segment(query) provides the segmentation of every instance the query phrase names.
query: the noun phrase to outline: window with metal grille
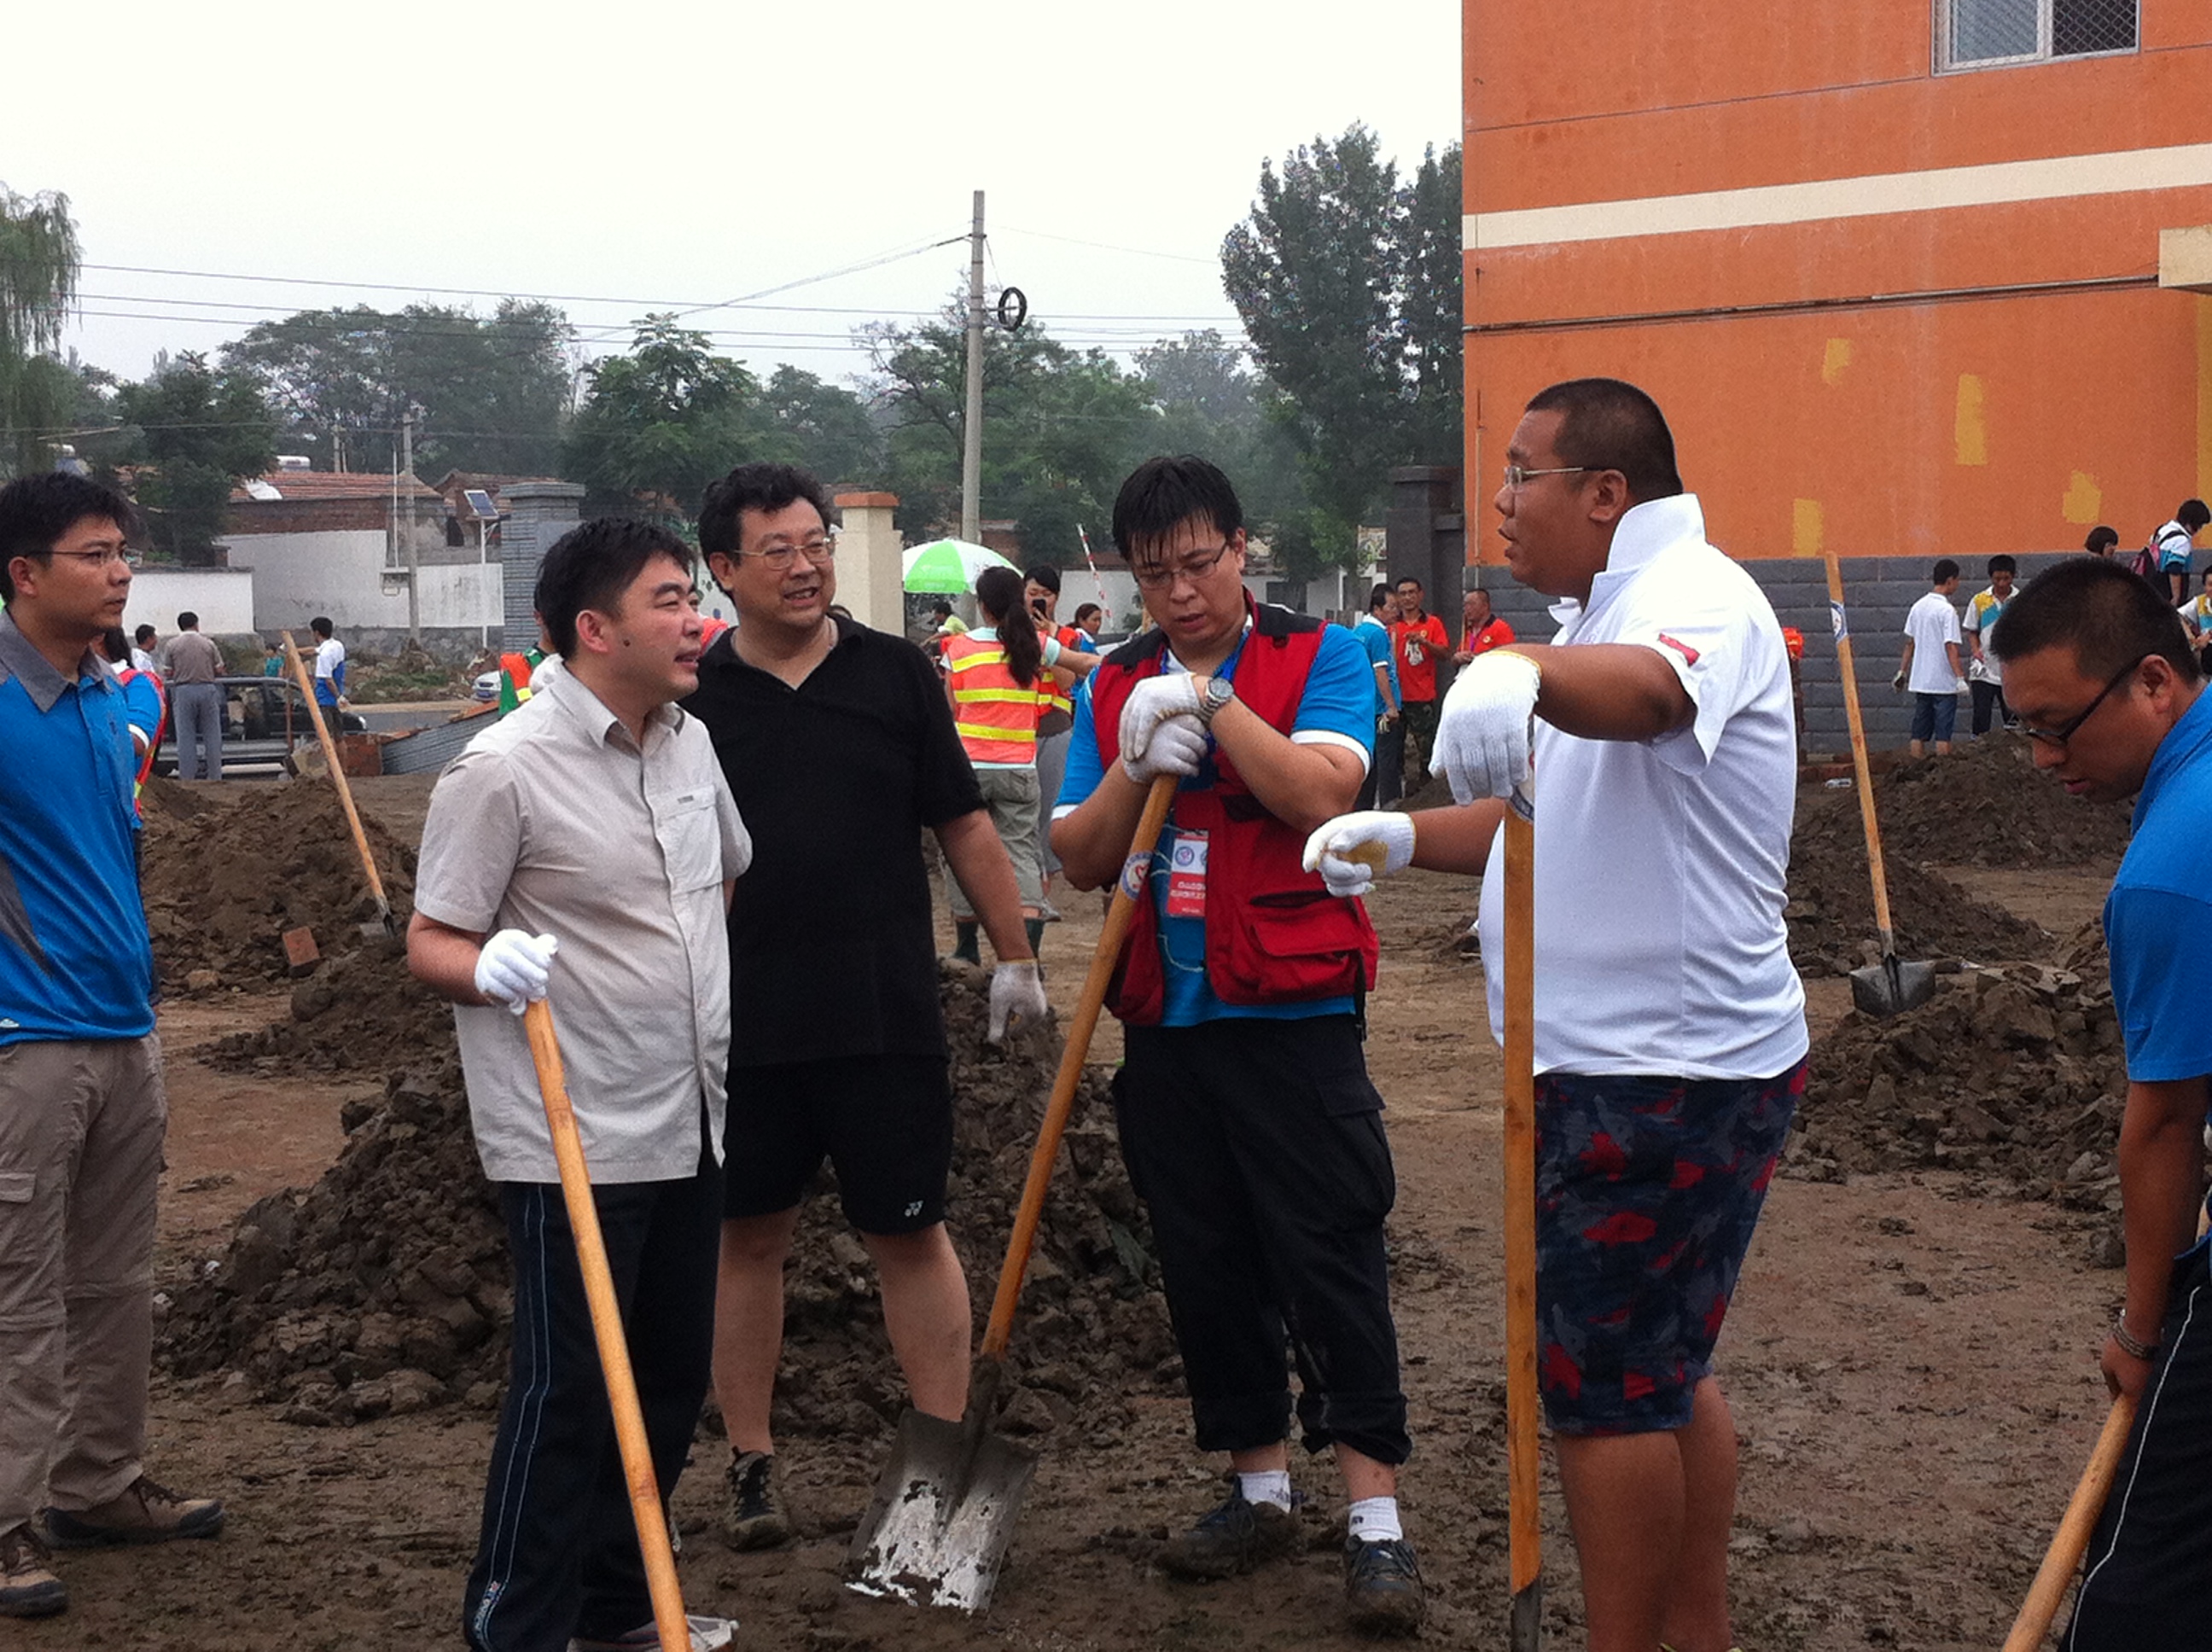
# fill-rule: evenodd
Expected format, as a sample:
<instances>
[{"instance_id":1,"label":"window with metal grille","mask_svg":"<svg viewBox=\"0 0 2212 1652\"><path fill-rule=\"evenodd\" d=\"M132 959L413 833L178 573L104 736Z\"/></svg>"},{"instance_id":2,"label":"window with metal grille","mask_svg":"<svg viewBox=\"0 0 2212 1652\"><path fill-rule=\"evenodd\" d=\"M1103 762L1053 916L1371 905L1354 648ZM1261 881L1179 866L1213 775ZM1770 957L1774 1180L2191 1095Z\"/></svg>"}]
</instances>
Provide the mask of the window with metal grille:
<instances>
[{"instance_id":1,"label":"window with metal grille","mask_svg":"<svg viewBox=\"0 0 2212 1652\"><path fill-rule=\"evenodd\" d=\"M2017 64L2065 58L2136 50L2138 0L1938 0L1938 67L1946 70Z\"/></svg>"}]
</instances>

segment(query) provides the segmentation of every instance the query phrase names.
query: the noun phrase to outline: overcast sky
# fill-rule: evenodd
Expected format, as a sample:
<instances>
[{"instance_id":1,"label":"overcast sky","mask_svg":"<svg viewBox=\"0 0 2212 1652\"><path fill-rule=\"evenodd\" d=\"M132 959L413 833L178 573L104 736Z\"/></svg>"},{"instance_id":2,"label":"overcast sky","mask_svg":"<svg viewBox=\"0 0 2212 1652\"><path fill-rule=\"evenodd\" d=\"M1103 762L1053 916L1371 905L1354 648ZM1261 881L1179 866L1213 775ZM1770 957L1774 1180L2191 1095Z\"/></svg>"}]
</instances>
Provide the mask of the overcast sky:
<instances>
[{"instance_id":1,"label":"overcast sky","mask_svg":"<svg viewBox=\"0 0 2212 1652\"><path fill-rule=\"evenodd\" d=\"M868 319L913 320L964 282L971 191L986 190L991 282L1018 284L1055 337L1122 351L1209 324L1237 336L1218 276L1220 238L1249 210L1261 160L1364 120L1405 170L1460 136L1458 0L1124 1L1120 5L889 3L889 0L741 0L737 5L646 0L585 9L494 0L350 6L125 0L21 53L0 107L0 184L69 195L83 246L82 313L69 339L89 362L137 378L159 348L214 349L257 321L314 307L434 301L489 309L501 293L557 298L594 354L620 344L636 315L790 289L688 319L759 371L785 360L841 381L866 366L848 335ZM951 237L961 242L823 281L811 278Z\"/></svg>"}]
</instances>

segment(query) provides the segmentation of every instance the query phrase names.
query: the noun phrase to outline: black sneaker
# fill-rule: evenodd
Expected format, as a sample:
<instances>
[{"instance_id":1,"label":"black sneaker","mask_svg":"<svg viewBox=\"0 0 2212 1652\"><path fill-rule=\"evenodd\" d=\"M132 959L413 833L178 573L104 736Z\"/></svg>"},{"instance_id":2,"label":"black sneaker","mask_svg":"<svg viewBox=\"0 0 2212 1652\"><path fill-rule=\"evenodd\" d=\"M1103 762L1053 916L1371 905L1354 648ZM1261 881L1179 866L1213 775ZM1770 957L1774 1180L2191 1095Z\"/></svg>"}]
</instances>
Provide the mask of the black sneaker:
<instances>
[{"instance_id":1,"label":"black sneaker","mask_svg":"<svg viewBox=\"0 0 2212 1652\"><path fill-rule=\"evenodd\" d=\"M179 1496L143 1475L121 1494L97 1508L72 1512L50 1507L42 1512L46 1543L58 1549L158 1543L178 1539L212 1539L219 1534L224 1523L225 1509L217 1499Z\"/></svg>"},{"instance_id":2,"label":"black sneaker","mask_svg":"<svg viewBox=\"0 0 2212 1652\"><path fill-rule=\"evenodd\" d=\"M29 1524L21 1524L0 1534L0 1617L35 1618L55 1615L65 1610L69 1600L64 1585L51 1569L51 1557L45 1544Z\"/></svg>"},{"instance_id":3,"label":"black sneaker","mask_svg":"<svg viewBox=\"0 0 2212 1652\"><path fill-rule=\"evenodd\" d=\"M1346 1587L1352 1628L1368 1635L1408 1636L1419 1629L1425 1613L1425 1590L1413 1550L1403 1539L1374 1541L1348 1539L1345 1554Z\"/></svg>"},{"instance_id":4,"label":"black sneaker","mask_svg":"<svg viewBox=\"0 0 2212 1652\"><path fill-rule=\"evenodd\" d=\"M736 1551L750 1551L774 1547L789 1540L794 1534L792 1523L783 1505L776 1479L773 1454L746 1452L734 1455L726 1472L728 1498L722 1529L726 1543Z\"/></svg>"},{"instance_id":5,"label":"black sneaker","mask_svg":"<svg viewBox=\"0 0 2212 1652\"><path fill-rule=\"evenodd\" d=\"M1230 1496L1200 1518L1193 1527L1164 1543L1156 1558L1163 1569L1175 1576L1198 1581L1218 1580L1246 1572L1265 1561L1289 1555L1297 1547L1298 1530L1296 1515L1269 1502L1248 1502L1233 1478Z\"/></svg>"}]
</instances>

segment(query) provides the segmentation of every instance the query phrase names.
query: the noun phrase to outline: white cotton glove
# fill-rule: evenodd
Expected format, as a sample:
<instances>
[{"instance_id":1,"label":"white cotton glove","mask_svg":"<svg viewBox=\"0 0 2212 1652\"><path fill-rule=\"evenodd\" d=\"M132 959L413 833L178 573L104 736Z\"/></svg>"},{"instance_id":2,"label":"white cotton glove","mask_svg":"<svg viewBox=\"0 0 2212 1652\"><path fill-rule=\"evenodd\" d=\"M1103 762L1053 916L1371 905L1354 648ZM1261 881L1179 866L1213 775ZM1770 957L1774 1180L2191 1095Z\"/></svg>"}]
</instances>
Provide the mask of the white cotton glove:
<instances>
[{"instance_id":1,"label":"white cotton glove","mask_svg":"<svg viewBox=\"0 0 2212 1652\"><path fill-rule=\"evenodd\" d=\"M1310 835L1304 847L1303 863L1305 872L1321 873L1331 895L1352 898L1367 893L1377 877L1395 874L1408 865L1414 848L1415 824L1407 814L1393 811L1363 811L1345 814L1323 823Z\"/></svg>"},{"instance_id":2,"label":"white cotton glove","mask_svg":"<svg viewBox=\"0 0 2212 1652\"><path fill-rule=\"evenodd\" d=\"M520 930L509 928L493 933L482 946L474 975L474 984L480 993L506 1005L514 1014L521 1015L530 1001L545 999L550 966L557 951L557 938L549 934L533 937Z\"/></svg>"},{"instance_id":3,"label":"white cotton glove","mask_svg":"<svg viewBox=\"0 0 2212 1652\"><path fill-rule=\"evenodd\" d=\"M1144 786L1163 774L1189 775L1196 774L1205 756L1206 735L1199 718L1200 697L1195 678L1186 672L1149 678L1136 684L1124 704L1119 725L1120 762L1130 780Z\"/></svg>"},{"instance_id":4,"label":"white cotton glove","mask_svg":"<svg viewBox=\"0 0 2212 1652\"><path fill-rule=\"evenodd\" d=\"M991 982L987 1041L994 1045L1001 1043L1009 1029L1044 1019L1048 1007L1036 959L1000 963L995 968Z\"/></svg>"},{"instance_id":5,"label":"white cotton glove","mask_svg":"<svg viewBox=\"0 0 2212 1652\"><path fill-rule=\"evenodd\" d=\"M1509 650L1495 650L1478 657L1456 676L1440 708L1430 773L1448 778L1456 802L1463 805L1482 798L1507 796L1525 785L1531 773L1530 726L1540 687L1540 669L1528 656Z\"/></svg>"}]
</instances>

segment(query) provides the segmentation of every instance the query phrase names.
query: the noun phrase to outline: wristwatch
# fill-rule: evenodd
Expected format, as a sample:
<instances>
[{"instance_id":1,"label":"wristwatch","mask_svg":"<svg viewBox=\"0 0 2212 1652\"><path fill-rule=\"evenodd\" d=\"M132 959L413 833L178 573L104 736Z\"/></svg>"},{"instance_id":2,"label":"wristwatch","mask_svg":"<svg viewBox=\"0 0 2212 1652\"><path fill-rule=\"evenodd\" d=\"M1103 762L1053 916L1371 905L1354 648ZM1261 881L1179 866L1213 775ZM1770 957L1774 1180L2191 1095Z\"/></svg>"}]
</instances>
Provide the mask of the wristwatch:
<instances>
[{"instance_id":1,"label":"wristwatch","mask_svg":"<svg viewBox=\"0 0 2212 1652\"><path fill-rule=\"evenodd\" d=\"M1198 716L1201 726L1209 727L1215 715L1235 697L1233 683L1226 677L1216 675L1208 678L1206 687L1201 694Z\"/></svg>"}]
</instances>

